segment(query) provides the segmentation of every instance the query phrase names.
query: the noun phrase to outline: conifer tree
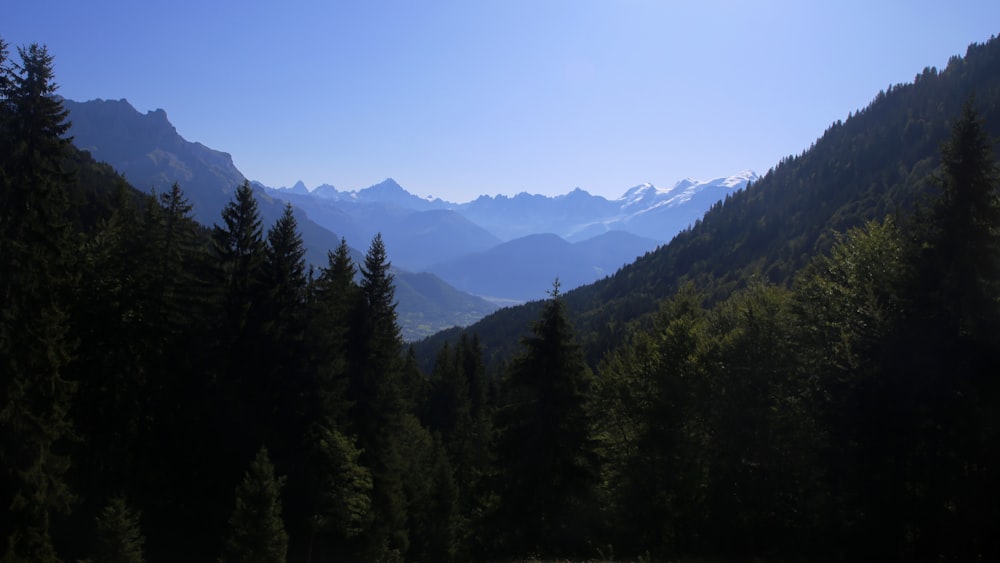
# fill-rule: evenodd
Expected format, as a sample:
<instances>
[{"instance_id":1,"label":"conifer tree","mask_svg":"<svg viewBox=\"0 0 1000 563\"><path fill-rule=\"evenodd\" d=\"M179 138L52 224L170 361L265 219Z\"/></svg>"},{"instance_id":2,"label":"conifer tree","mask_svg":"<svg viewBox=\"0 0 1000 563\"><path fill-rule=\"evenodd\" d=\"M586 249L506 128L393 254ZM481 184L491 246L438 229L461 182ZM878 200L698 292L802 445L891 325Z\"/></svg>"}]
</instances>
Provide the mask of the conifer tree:
<instances>
[{"instance_id":1,"label":"conifer tree","mask_svg":"<svg viewBox=\"0 0 1000 563\"><path fill-rule=\"evenodd\" d=\"M917 274L929 284L936 286L934 291L944 312L948 313L955 330L962 335L984 335L997 328L1000 282L1000 179L1000 169L997 165L994 144L987 135L983 121L970 99L963 107L962 113L952 128L951 138L944 145L941 152L942 171L938 180L941 190L931 211L931 229L920 265L924 269Z\"/></svg>"},{"instance_id":2,"label":"conifer tree","mask_svg":"<svg viewBox=\"0 0 1000 563\"><path fill-rule=\"evenodd\" d=\"M140 513L131 509L123 497L113 497L98 515L95 538L96 548L92 561L104 563L142 563L144 559L144 546L145 540L140 527Z\"/></svg>"},{"instance_id":3,"label":"conifer tree","mask_svg":"<svg viewBox=\"0 0 1000 563\"><path fill-rule=\"evenodd\" d=\"M268 232L265 253L264 274L268 291L269 311L269 318L276 326L271 329L279 333L293 330L293 324L299 322L293 316L302 316L302 308L307 279L304 259L305 249L291 205L287 203L282 215Z\"/></svg>"},{"instance_id":4,"label":"conifer tree","mask_svg":"<svg viewBox=\"0 0 1000 563\"><path fill-rule=\"evenodd\" d=\"M261 220L254 194L247 181L237 188L232 200L222 211L223 225L215 225L212 234L219 278L217 305L222 309L217 313L216 328L219 351L217 355L217 390L221 422L218 427L220 453L226 451L224 464L250 454L263 441L263 418L257 409L259 393L267 393L262 360L266 343L261 317L263 274L266 252Z\"/></svg>"},{"instance_id":5,"label":"conifer tree","mask_svg":"<svg viewBox=\"0 0 1000 563\"><path fill-rule=\"evenodd\" d=\"M52 58L44 47L33 45L18 50L22 63L12 67L6 61L6 49L0 44L0 73L3 77L0 94L0 273L0 380L0 507L0 558L8 560L50 561L57 559L50 534L51 516L67 511L72 497L64 478L70 461L63 451L72 430L68 414L74 385L65 377L65 368L74 345L69 331L65 300L72 283L72 253L69 223L66 218L68 177L61 168L69 150L67 113L55 93Z\"/></svg>"},{"instance_id":6,"label":"conifer tree","mask_svg":"<svg viewBox=\"0 0 1000 563\"><path fill-rule=\"evenodd\" d=\"M409 542L406 529L406 503L402 477L403 462L400 443L403 430L404 399L402 389L402 342L397 321L395 291L386 250L380 235L375 235L361 268L361 279L358 306L355 310L349 348L349 399L352 403L351 415L352 429L363 452L362 458L373 474L373 507L376 516L370 533L371 549L376 553L405 553Z\"/></svg>"},{"instance_id":7,"label":"conifer tree","mask_svg":"<svg viewBox=\"0 0 1000 563\"><path fill-rule=\"evenodd\" d=\"M357 449L352 440L328 423L317 423L308 435L310 455L307 477L308 487L312 500L310 511L309 542L306 559L323 561L359 555L358 546L352 542L371 525L373 517L371 499L373 485L370 471L359 463L361 451Z\"/></svg>"},{"instance_id":8,"label":"conifer tree","mask_svg":"<svg viewBox=\"0 0 1000 563\"><path fill-rule=\"evenodd\" d=\"M192 322L198 312L203 314L207 299L204 283L198 276L204 253L196 237L196 226L191 214L193 208L176 181L169 191L159 194L156 204L147 206L147 222L149 231L158 233L158 245L149 245L155 255L147 257L154 266L153 288L158 299L153 315L160 318L161 330L165 332L165 337L190 335L205 329Z\"/></svg>"},{"instance_id":9,"label":"conifer tree","mask_svg":"<svg viewBox=\"0 0 1000 563\"><path fill-rule=\"evenodd\" d=\"M229 520L230 534L226 542L224 561L234 563L283 563L287 557L288 540L281 514L281 491L286 478L276 476L266 448L261 447L235 492L235 507Z\"/></svg>"},{"instance_id":10,"label":"conifer tree","mask_svg":"<svg viewBox=\"0 0 1000 563\"><path fill-rule=\"evenodd\" d=\"M232 201L222 210L223 226L216 225L213 230L214 245L222 271L227 305L227 311L232 330L241 330L246 322L256 285L259 281L260 271L265 255L265 247L261 220L256 200L249 182L245 182L237 188Z\"/></svg>"},{"instance_id":11,"label":"conifer tree","mask_svg":"<svg viewBox=\"0 0 1000 563\"><path fill-rule=\"evenodd\" d=\"M155 236L143 221L131 193L123 185L116 195L116 207L109 217L99 221L95 231L84 240L79 253L79 283L74 291L73 322L78 328L79 349L69 367L79 383L72 412L75 425L84 431L76 448L75 477L89 485L83 513L91 513L100 509L108 497L121 489L124 482L143 477L146 446L152 442L149 430L152 417L150 399L156 395L151 389L150 371L158 365L163 342L156 338L155 329L161 319L153 314L151 305L158 300L151 286L155 265L146 258L151 254L147 246ZM145 203L153 204L151 197Z\"/></svg>"},{"instance_id":12,"label":"conifer tree","mask_svg":"<svg viewBox=\"0 0 1000 563\"><path fill-rule=\"evenodd\" d=\"M533 552L556 555L580 553L592 533L591 525L596 509L595 495L599 472L590 406L592 378L568 320L557 280L539 319L532 328L532 334L523 340L523 353L514 363L509 374L502 406L497 414L498 439L497 462L499 469L497 488L499 500L494 529L504 530L503 549L515 553Z\"/></svg>"},{"instance_id":13,"label":"conifer tree","mask_svg":"<svg viewBox=\"0 0 1000 563\"><path fill-rule=\"evenodd\" d=\"M995 375L1000 367L1000 229L1000 171L997 166L994 146L971 100L966 103L941 151L940 194L915 229L910 254L913 265L913 280L904 286L904 296L909 300L907 313L881 350L882 396L893 399L871 422L873 436L881 438L881 448L871 451L872 474L882 476L882 483L871 483L869 511L878 527L871 535L896 538L896 545L884 545L905 557L929 552L942 559L969 560L1000 552L1000 545L989 539L1000 533L996 523L1000 515L995 502L998 492L995 468L1000 461L1000 432L996 431L995 414L1000 406L1000 388Z\"/></svg>"},{"instance_id":14,"label":"conifer tree","mask_svg":"<svg viewBox=\"0 0 1000 563\"><path fill-rule=\"evenodd\" d=\"M313 367L316 379L315 383L316 401L312 406L315 411L313 420L333 421L338 426L346 428L349 406L346 395L348 383L347 379L348 335L358 302L359 289L355 280L356 270L345 239L342 239L336 251L328 251L328 264L322 268L319 277L310 284L309 301L309 329L307 333L311 358L310 363Z\"/></svg>"},{"instance_id":15,"label":"conifer tree","mask_svg":"<svg viewBox=\"0 0 1000 563\"><path fill-rule=\"evenodd\" d=\"M252 318L260 327L261 344L267 348L267 353L260 355L257 368L263 372L263 383L257 407L261 415L268 416L268 410L273 411L272 432L277 432L276 438L296 450L305 429L303 404L309 392L310 383L305 372L306 351L305 347L307 279L304 258L305 250L290 203L282 215L268 231L261 280L262 289L258 297L257 312Z\"/></svg>"}]
</instances>

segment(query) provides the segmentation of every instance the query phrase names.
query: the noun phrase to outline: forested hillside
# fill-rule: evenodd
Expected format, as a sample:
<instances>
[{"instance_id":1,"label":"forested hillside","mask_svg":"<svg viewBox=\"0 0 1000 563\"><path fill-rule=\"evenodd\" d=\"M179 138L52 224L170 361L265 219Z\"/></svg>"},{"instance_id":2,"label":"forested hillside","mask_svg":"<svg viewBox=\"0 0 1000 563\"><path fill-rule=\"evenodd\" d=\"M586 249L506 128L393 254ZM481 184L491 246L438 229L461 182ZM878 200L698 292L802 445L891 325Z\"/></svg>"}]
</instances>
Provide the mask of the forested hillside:
<instances>
[{"instance_id":1,"label":"forested hillside","mask_svg":"<svg viewBox=\"0 0 1000 563\"><path fill-rule=\"evenodd\" d=\"M0 561L484 561L561 560L990 561L1000 559L1000 385L1000 169L997 162L1000 43L993 39L910 84L892 87L861 112L833 126L803 155L784 160L756 184L723 202L677 239L599 283L563 295L557 280L545 300L499 312L469 330L407 350L401 337L385 242L376 235L359 262L342 242L316 272L307 269L301 235L290 208L265 232L251 185L239 185L211 231L196 225L181 185L155 196L139 193L109 169L72 148L48 50L36 44L0 54Z\"/></svg>"},{"instance_id":2,"label":"forested hillside","mask_svg":"<svg viewBox=\"0 0 1000 563\"><path fill-rule=\"evenodd\" d=\"M995 39L969 47L964 57L953 56L944 70L925 68L912 83L888 86L866 107L831 125L813 144L798 155L785 158L755 183L717 203L696 225L678 234L670 243L628 265L606 279L566 293L567 309L578 329L592 364L625 338L632 326L644 324L657 309L657 304L691 280L714 302L727 296L753 275L784 287L813 256L829 251L835 234L890 215L907 216L917 204L936 193L930 177L940 164L940 150L964 103L972 98L988 135L1000 138L1000 43ZM480 336L488 357L508 358L516 351L518 336L525 333L524 319L537 313L538 303L497 312L469 329ZM422 357L431 357L442 342L460 333L458 329L441 333L416 347Z\"/></svg>"}]
</instances>

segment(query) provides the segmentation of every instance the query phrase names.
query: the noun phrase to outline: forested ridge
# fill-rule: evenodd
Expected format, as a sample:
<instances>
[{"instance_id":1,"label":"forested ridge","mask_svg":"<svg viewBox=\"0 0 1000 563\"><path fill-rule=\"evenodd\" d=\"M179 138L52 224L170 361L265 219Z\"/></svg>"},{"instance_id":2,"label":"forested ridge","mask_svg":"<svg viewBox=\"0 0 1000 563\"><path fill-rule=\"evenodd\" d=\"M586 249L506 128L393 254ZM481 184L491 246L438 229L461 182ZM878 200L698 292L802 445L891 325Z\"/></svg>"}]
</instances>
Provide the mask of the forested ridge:
<instances>
[{"instance_id":1,"label":"forested ridge","mask_svg":"<svg viewBox=\"0 0 1000 563\"><path fill-rule=\"evenodd\" d=\"M1000 43L995 39L969 46L964 56L953 56L945 69L925 68L911 83L890 85L863 108L830 125L809 148L778 163L754 183L713 206L700 221L678 234L671 242L625 266L603 280L565 293L567 308L587 350L588 363L594 365L633 330L647 324L660 303L689 281L694 282L712 303L723 299L754 275L776 284L789 287L795 274L814 256L829 251L835 234L890 215L906 216L936 193L930 175L940 164L940 150L964 104L972 97L985 129L993 137L1000 137ZM518 337L526 331L527 320L538 314L540 302L499 311L470 327L480 335L489 364L516 354ZM421 358L430 358L443 341L453 338L462 331L455 328L415 344Z\"/></svg>"},{"instance_id":2,"label":"forested ridge","mask_svg":"<svg viewBox=\"0 0 1000 563\"><path fill-rule=\"evenodd\" d=\"M71 145L49 54L43 46L0 51L0 561L417 561L559 559L602 560L995 560L1000 558L1000 480L997 475L1000 353L1000 183L996 146L1000 46L995 39L906 85L891 88L860 113L834 125L803 155L783 161L756 184L726 200L673 242L598 284L563 294L556 279L547 300L494 314L490 322L440 339L430 354L403 345L386 247L378 235L357 263L343 240L320 269L309 269L292 208L265 232L250 184L242 184L211 229L196 224L182 187L145 195Z\"/></svg>"}]
</instances>

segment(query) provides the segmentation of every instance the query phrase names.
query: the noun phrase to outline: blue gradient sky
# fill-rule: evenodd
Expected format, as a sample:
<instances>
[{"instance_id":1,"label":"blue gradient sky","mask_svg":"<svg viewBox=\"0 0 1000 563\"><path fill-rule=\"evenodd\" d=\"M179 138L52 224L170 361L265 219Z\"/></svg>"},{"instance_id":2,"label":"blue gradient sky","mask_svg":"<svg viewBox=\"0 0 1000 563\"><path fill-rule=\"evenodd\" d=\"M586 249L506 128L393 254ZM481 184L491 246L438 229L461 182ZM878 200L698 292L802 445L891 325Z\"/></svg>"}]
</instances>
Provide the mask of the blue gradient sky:
<instances>
[{"instance_id":1,"label":"blue gradient sky","mask_svg":"<svg viewBox=\"0 0 1000 563\"><path fill-rule=\"evenodd\" d=\"M516 0L283 2L12 0L0 11L0 34L13 48L35 42L47 45L55 60L60 95L76 100L127 98L141 112L163 107L183 137L232 154L237 167L250 178L278 188L302 180L310 187L329 182L341 189L360 189L391 176L413 193L462 202L481 194L565 193L576 187L613 198L642 181L665 187L684 177L707 179L751 168L761 174L785 156L804 151L832 122L864 107L889 84L908 82L926 66L945 67L949 58L1000 32L1000 2L992 1L655 1L526 1Z\"/></svg>"}]
</instances>

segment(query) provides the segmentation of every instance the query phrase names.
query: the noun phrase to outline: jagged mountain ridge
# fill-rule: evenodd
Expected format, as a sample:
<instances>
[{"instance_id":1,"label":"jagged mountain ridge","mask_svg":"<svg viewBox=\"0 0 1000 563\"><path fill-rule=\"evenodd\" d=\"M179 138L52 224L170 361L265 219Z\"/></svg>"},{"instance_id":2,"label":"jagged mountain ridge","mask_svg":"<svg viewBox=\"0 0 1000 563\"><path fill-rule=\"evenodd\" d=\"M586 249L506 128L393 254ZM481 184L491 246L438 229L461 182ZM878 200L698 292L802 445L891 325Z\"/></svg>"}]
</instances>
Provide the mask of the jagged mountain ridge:
<instances>
[{"instance_id":1,"label":"jagged mountain ridge","mask_svg":"<svg viewBox=\"0 0 1000 563\"><path fill-rule=\"evenodd\" d=\"M142 114L126 100L95 100L80 102L62 99L72 125L69 133L77 147L90 153L96 160L106 162L139 190L167 192L175 181L179 184L193 207L192 214L197 221L208 226L221 222L221 212L245 177L235 166L230 155L184 139L169 121L166 112L160 109ZM495 310L496 305L477 297L459 291L431 274L416 274L396 268L394 272L397 287L398 311L404 337L408 340L424 337L447 327L468 324ZM295 214L306 249L306 261L319 267L326 264L327 251L336 248L343 235L315 221L300 207L295 207ZM284 211L286 199L274 197L257 184L255 191L264 227L268 228ZM366 246L371 239L350 239L351 244ZM351 252L359 263L364 255L355 248Z\"/></svg>"},{"instance_id":2,"label":"jagged mountain ridge","mask_svg":"<svg viewBox=\"0 0 1000 563\"><path fill-rule=\"evenodd\" d=\"M273 189L254 182L266 226L278 218L286 201L294 205L311 264L323 265L327 250L336 246L342 236L355 246L366 244L377 232L382 234L392 262L399 269L400 319L427 313L427 301L411 291L405 276L412 272L435 273L448 285L462 284L468 294L518 302L540 296L556 276L567 290L598 279L651 250L697 219L712 203L756 177L750 173L708 182L681 181L665 191L646 184L631 189L614 201L578 188L564 195L552 197L523 193L513 196L482 196L463 205L411 194L391 178L363 190L343 192L328 184L309 191L302 181L287 189ZM140 188L164 191L176 180L194 205L194 217L207 226L216 222L236 186L245 179L228 154L182 139L162 109L140 114L126 100L79 102L67 101L77 145L110 164ZM575 244L600 235L604 242L575 246L568 253L553 245L526 247L524 253L515 256L501 249L491 255L505 258L501 263L478 267L472 272L462 272L478 262L478 257L502 243L549 232ZM484 301L454 318L472 319L495 310ZM526 283L526 268L546 277L545 283ZM472 301L455 295L452 303L467 308ZM629 236L604 236L621 230Z\"/></svg>"},{"instance_id":3,"label":"jagged mountain ridge","mask_svg":"<svg viewBox=\"0 0 1000 563\"><path fill-rule=\"evenodd\" d=\"M501 302L524 301L542 296L556 276L567 290L598 280L657 247L699 219L710 206L757 179L755 172L745 172L708 181L682 180L665 190L646 183L629 189L618 199L610 200L577 188L566 194L553 197L523 192L514 196L483 196L462 205L437 198L421 198L408 192L392 178L358 191L340 191L327 183L309 191L301 181L290 188L262 188L274 196L292 201L320 223L345 235L348 239L369 238L381 232L394 263L411 270L432 272L465 291ZM523 240L544 234L560 238L566 244L558 245L550 238L532 239L546 244L522 244Z\"/></svg>"},{"instance_id":4,"label":"jagged mountain ridge","mask_svg":"<svg viewBox=\"0 0 1000 563\"><path fill-rule=\"evenodd\" d=\"M630 188L616 200L592 194L578 187L564 195L547 196L522 192L513 196L499 195L484 195L465 203L455 203L432 197L421 198L407 191L391 178L357 191L341 191L326 183L310 191L300 180L290 188L272 188L263 186L269 193L279 196L295 195L300 205L320 208L355 209L359 206L382 207L390 220L402 210L417 212L447 209L458 213L504 241L542 233L556 234L572 242L580 241L605 232L621 230L662 242L666 242L703 215L713 203L757 180L757 174L748 170L729 176L699 182L686 177L665 190L646 183Z\"/></svg>"},{"instance_id":5,"label":"jagged mountain ridge","mask_svg":"<svg viewBox=\"0 0 1000 563\"><path fill-rule=\"evenodd\" d=\"M985 43L969 45L964 57L952 56L944 70L927 67L910 83L894 85L878 93L867 107L849 112L846 120L836 120L802 153L784 158L751 186L714 205L692 227L681 232L671 242L629 264L614 275L565 293L564 299L590 361L596 363L608 351L624 342L634 328L643 326L657 311L660 303L689 281L705 293L706 303L724 299L752 278L784 285L791 284L796 272L817 254L828 251L837 234L862 225L868 220L905 219L909 212L927 203L925 198L937 192L933 180L943 143L949 138L952 123L965 103L973 102L990 137L1000 138L1000 38L994 37ZM539 311L540 303L536 302L502 309L465 329L481 338L486 357L501 363L516 354L518 341ZM460 330L444 332L414 345L425 367L443 344L457 339Z\"/></svg>"},{"instance_id":6,"label":"jagged mountain ridge","mask_svg":"<svg viewBox=\"0 0 1000 563\"><path fill-rule=\"evenodd\" d=\"M543 298L555 279L559 279L561 287L574 288L588 284L609 275L657 246L657 242L622 231L611 231L587 240L573 243L551 233L530 235L502 243L488 250L430 266L429 270L462 290L476 293L501 301L526 301Z\"/></svg>"}]
</instances>

